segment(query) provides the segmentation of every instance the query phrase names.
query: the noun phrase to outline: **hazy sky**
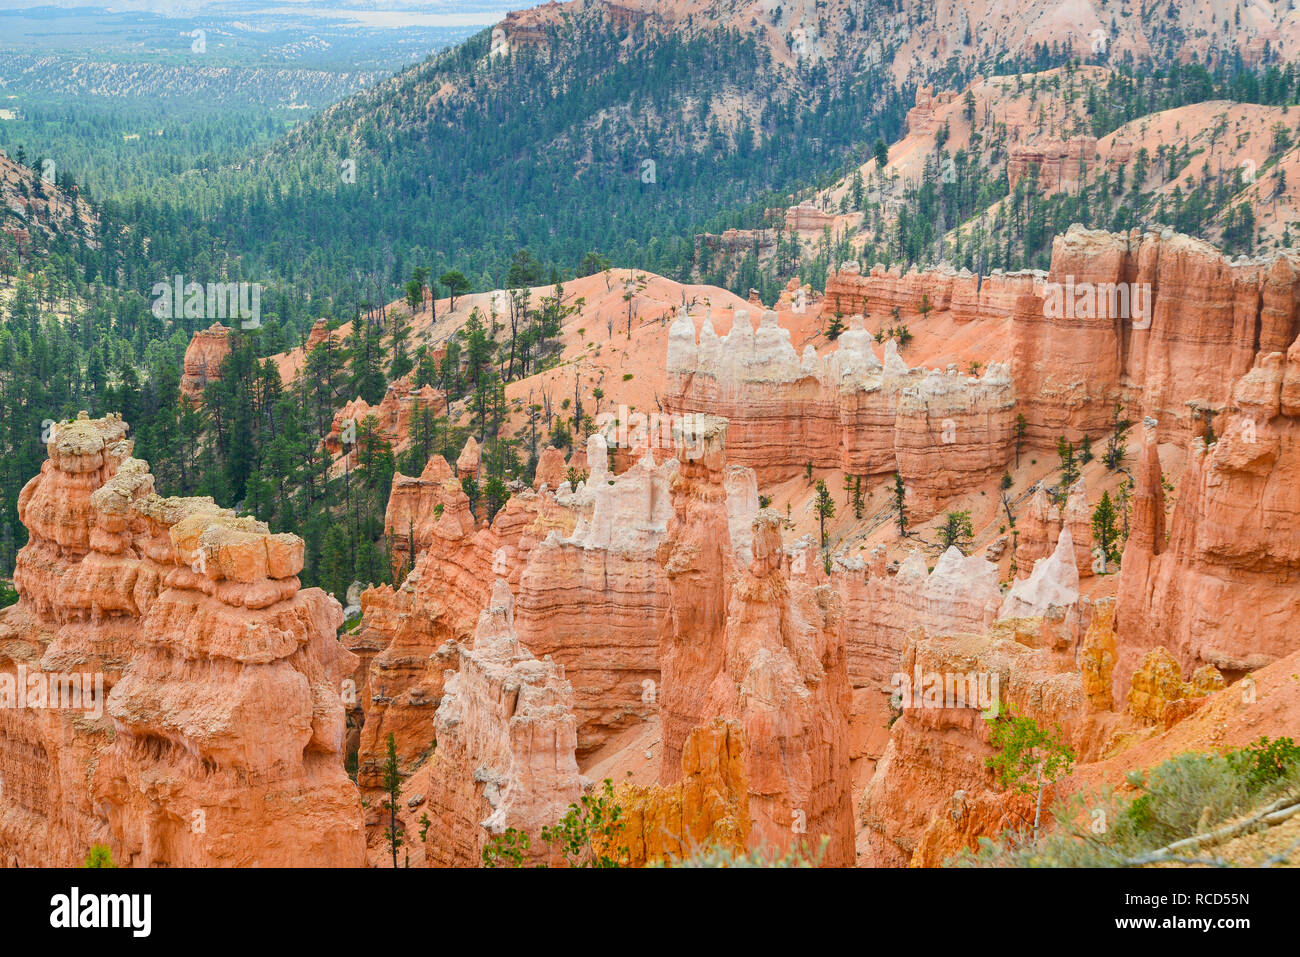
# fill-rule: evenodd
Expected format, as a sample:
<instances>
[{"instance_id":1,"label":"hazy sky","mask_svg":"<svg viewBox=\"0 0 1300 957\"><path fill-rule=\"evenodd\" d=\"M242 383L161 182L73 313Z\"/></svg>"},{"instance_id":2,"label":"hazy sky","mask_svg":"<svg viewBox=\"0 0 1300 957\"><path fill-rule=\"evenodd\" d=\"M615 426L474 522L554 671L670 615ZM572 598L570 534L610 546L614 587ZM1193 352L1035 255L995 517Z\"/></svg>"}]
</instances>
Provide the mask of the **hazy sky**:
<instances>
[{"instance_id":1,"label":"hazy sky","mask_svg":"<svg viewBox=\"0 0 1300 957\"><path fill-rule=\"evenodd\" d=\"M0 10L12 10L48 6L71 8L100 7L114 12L135 11L190 17L210 12L225 17L241 14L290 10L333 18L355 14L357 19L372 21L385 19L384 14L400 13L408 22L412 14L428 24L463 25L485 24L497 22L506 10L523 8L534 5L534 0L0 0Z\"/></svg>"}]
</instances>

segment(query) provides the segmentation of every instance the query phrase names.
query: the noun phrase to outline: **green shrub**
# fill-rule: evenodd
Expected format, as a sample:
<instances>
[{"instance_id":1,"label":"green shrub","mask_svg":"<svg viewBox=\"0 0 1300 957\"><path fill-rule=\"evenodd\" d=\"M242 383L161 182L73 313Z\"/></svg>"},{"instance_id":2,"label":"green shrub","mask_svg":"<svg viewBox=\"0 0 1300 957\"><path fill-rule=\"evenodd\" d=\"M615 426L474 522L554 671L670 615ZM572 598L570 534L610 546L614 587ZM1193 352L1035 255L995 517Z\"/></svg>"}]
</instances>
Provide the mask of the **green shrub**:
<instances>
[{"instance_id":1,"label":"green shrub","mask_svg":"<svg viewBox=\"0 0 1300 957\"><path fill-rule=\"evenodd\" d=\"M503 833L493 835L484 846L482 853L482 863L485 868L506 867L522 867L531 842L527 834L514 828L507 828Z\"/></svg>"},{"instance_id":2,"label":"green shrub","mask_svg":"<svg viewBox=\"0 0 1300 957\"><path fill-rule=\"evenodd\" d=\"M1270 741L1267 737L1225 755L1186 753L1174 756L1147 772L1129 772L1128 781L1142 793L1128 802L1107 791L1100 796L1076 794L1053 805L1054 830L1034 844L1030 834L1008 830L997 839L981 838L977 851L960 853L947 863L957 866L1024 866L1115 867L1180 840L1211 831L1286 794L1300 800L1300 747L1286 737ZM1188 856L1199 857L1205 853L1190 852Z\"/></svg>"},{"instance_id":3,"label":"green shrub","mask_svg":"<svg viewBox=\"0 0 1300 957\"><path fill-rule=\"evenodd\" d=\"M85 860L82 865L83 868L116 868L111 850L107 845L97 844L90 849Z\"/></svg>"},{"instance_id":4,"label":"green shrub","mask_svg":"<svg viewBox=\"0 0 1300 957\"><path fill-rule=\"evenodd\" d=\"M1227 759L1233 770L1244 778L1247 786L1253 790L1263 790L1300 771L1300 748L1289 736L1270 741L1267 737L1262 737L1256 742L1228 754Z\"/></svg>"},{"instance_id":5,"label":"green shrub","mask_svg":"<svg viewBox=\"0 0 1300 957\"><path fill-rule=\"evenodd\" d=\"M620 806L615 803L612 780L606 778L599 796L583 795L578 803L571 804L565 816L555 826L544 826L541 831L542 840L559 852L569 867L615 868L620 866L619 861L626 849L615 845L626 824Z\"/></svg>"},{"instance_id":6,"label":"green shrub","mask_svg":"<svg viewBox=\"0 0 1300 957\"><path fill-rule=\"evenodd\" d=\"M1186 753L1175 756L1155 768L1141 785L1144 793L1132 802L1126 810L1125 819L1150 848L1154 848L1202 831L1227 819L1244 804L1248 794L1241 779L1233 770L1226 758L1207 754Z\"/></svg>"},{"instance_id":7,"label":"green shrub","mask_svg":"<svg viewBox=\"0 0 1300 957\"><path fill-rule=\"evenodd\" d=\"M702 848L683 858L671 858L665 861L652 863L650 867L690 868L819 868L829 841L829 837L823 837L817 850L813 851L805 845L800 848L783 852L765 847L738 854L729 848L711 845Z\"/></svg>"}]
</instances>

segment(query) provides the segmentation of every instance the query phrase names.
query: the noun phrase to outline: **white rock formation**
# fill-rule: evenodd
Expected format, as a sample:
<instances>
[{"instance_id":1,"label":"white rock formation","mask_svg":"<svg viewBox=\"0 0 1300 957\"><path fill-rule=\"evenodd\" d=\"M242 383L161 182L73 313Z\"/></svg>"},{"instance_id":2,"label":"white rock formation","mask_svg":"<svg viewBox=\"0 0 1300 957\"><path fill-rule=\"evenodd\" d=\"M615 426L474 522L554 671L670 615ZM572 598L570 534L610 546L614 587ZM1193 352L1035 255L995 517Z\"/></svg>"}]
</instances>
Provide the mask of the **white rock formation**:
<instances>
[{"instance_id":1,"label":"white rock formation","mask_svg":"<svg viewBox=\"0 0 1300 957\"><path fill-rule=\"evenodd\" d=\"M1072 537L1068 527L1062 527L1056 548L1049 557L1037 560L1029 577L1015 582L1002 605L999 618L1037 617L1046 614L1050 607L1068 608L1080 602L1079 579Z\"/></svg>"},{"instance_id":2,"label":"white rock formation","mask_svg":"<svg viewBox=\"0 0 1300 957\"><path fill-rule=\"evenodd\" d=\"M996 564L976 555L967 557L955 546L950 546L940 557L921 589L922 623L932 635L956 627L970 628L970 622L980 622L986 626L992 624L1002 598Z\"/></svg>"},{"instance_id":3,"label":"white rock formation","mask_svg":"<svg viewBox=\"0 0 1300 957\"><path fill-rule=\"evenodd\" d=\"M724 475L724 484L727 496L728 524L734 553L739 567L747 567L752 560L753 523L759 511L759 498L755 472L751 468L737 465L727 465Z\"/></svg>"},{"instance_id":4,"label":"white rock formation","mask_svg":"<svg viewBox=\"0 0 1300 957\"><path fill-rule=\"evenodd\" d=\"M572 690L559 664L534 658L516 637L513 625L513 603L507 581L497 578L487 607L480 614L472 647L460 649L460 669L449 674L435 720L440 746L463 749L474 769L475 780L485 784L483 795L492 811L482 824L492 834L513 826L531 830L544 823L558 820L581 793L581 781L576 760L577 726L572 710Z\"/></svg>"}]
</instances>

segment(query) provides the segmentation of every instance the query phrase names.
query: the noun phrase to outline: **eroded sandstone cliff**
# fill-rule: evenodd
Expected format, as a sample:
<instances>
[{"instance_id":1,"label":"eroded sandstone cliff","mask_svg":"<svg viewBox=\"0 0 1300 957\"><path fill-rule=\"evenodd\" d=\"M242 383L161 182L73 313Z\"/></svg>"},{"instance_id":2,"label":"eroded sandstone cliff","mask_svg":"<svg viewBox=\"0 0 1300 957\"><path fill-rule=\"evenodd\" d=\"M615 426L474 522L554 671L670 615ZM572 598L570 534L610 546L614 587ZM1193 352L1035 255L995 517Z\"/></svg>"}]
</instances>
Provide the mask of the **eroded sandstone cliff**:
<instances>
[{"instance_id":1,"label":"eroded sandstone cliff","mask_svg":"<svg viewBox=\"0 0 1300 957\"><path fill-rule=\"evenodd\" d=\"M719 717L737 720L744 732L751 844L794 850L826 842L825 864L842 865L852 861L852 825L848 774L850 689L838 597L828 584L813 589L791 580L783 570L779 515L762 510L753 520L749 555L739 553L731 536L725 489L726 421L711 418L701 427L695 452L679 451L679 471L672 490L673 516L658 555L669 583L671 610L661 643L660 660L663 682L660 710L663 736L660 782L671 785L683 775L683 752L692 732Z\"/></svg>"},{"instance_id":2,"label":"eroded sandstone cliff","mask_svg":"<svg viewBox=\"0 0 1300 957\"><path fill-rule=\"evenodd\" d=\"M514 634L513 600L506 580L498 578L477 624L472 643L447 650L443 657L455 661L455 671L449 672L435 723L437 746L429 767L428 813L433 822L425 843L428 863L437 866L477 866L488 838L511 828L536 838L543 826L554 824L582 793L576 760L577 726L572 710L572 690L560 665L533 657ZM547 862L547 847L539 839L530 849L532 859Z\"/></svg>"},{"instance_id":3,"label":"eroded sandstone cliff","mask_svg":"<svg viewBox=\"0 0 1300 957\"><path fill-rule=\"evenodd\" d=\"M811 344L799 356L774 312L765 312L756 331L743 310L737 312L731 332L719 339L706 315L697 338L694 321L685 311L671 326L668 351L669 391L664 403L669 412L717 415L728 419L731 460L754 469L761 483L777 481L802 472L810 462L814 469L841 469L855 475L901 474L907 485L910 506L920 518L932 515L943 501L981 486L1000 474L1011 454L1014 424L1014 388L1006 367L995 362L979 377L959 374L954 366L944 371L907 368L892 339L885 342L882 359L875 354L872 337L855 317L837 340L835 350L819 356Z\"/></svg>"},{"instance_id":4,"label":"eroded sandstone cliff","mask_svg":"<svg viewBox=\"0 0 1300 957\"><path fill-rule=\"evenodd\" d=\"M341 684L357 663L334 638L343 616L337 602L319 590L299 588L304 543L200 498L164 498L155 493L147 464L132 457L126 424L117 418L83 418L59 426L48 444L49 459L21 492L19 510L31 538L19 554L14 579L21 600L0 614L0 671L52 687L79 675L103 684L99 703L52 698L0 712L0 771L6 784L0 838L6 860L19 865L79 863L93 843L107 843L119 863L150 866L359 865L364 853L359 794L343 770L344 718Z\"/></svg>"},{"instance_id":5,"label":"eroded sandstone cliff","mask_svg":"<svg viewBox=\"0 0 1300 957\"><path fill-rule=\"evenodd\" d=\"M185 351L183 373L180 382L180 391L185 400L195 403L200 403L207 385L220 379L221 365L231 350L230 329L216 322L206 330L196 332Z\"/></svg>"},{"instance_id":6,"label":"eroded sandstone cliff","mask_svg":"<svg viewBox=\"0 0 1300 957\"><path fill-rule=\"evenodd\" d=\"M1209 664L1233 680L1297 650L1295 619L1300 610L1300 409L1291 398L1299 378L1296 365L1278 351L1262 355L1252 369L1235 384L1231 410L1214 441L1193 440L1180 487L1180 495L1167 524L1158 447L1159 427L1150 420L1143 426L1132 531L1123 559L1118 617L1121 671L1131 672L1142 655L1157 645L1167 648L1187 673Z\"/></svg>"}]
</instances>

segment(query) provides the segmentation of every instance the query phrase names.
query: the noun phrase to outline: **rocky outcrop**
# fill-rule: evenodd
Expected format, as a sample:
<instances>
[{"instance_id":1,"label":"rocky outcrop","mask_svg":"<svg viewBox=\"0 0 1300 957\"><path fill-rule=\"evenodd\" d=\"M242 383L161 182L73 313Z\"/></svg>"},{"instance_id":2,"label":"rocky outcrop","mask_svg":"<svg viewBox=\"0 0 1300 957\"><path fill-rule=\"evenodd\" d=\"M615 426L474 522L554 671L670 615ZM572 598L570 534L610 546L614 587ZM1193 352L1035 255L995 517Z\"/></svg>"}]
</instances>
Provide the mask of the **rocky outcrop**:
<instances>
[{"instance_id":1,"label":"rocky outcrop","mask_svg":"<svg viewBox=\"0 0 1300 957\"><path fill-rule=\"evenodd\" d=\"M196 404L201 403L204 391L207 385L220 379L220 367L231 350L230 329L215 322L210 328L195 333L186 349L184 360L184 370L180 382L180 391L184 399Z\"/></svg>"},{"instance_id":2,"label":"rocky outcrop","mask_svg":"<svg viewBox=\"0 0 1300 957\"><path fill-rule=\"evenodd\" d=\"M567 469L563 451L552 446L548 446L540 453L535 473L534 484L536 488L540 489L544 486L552 490L557 489L567 478Z\"/></svg>"},{"instance_id":3,"label":"rocky outcrop","mask_svg":"<svg viewBox=\"0 0 1300 957\"><path fill-rule=\"evenodd\" d=\"M1038 560L1048 557L1054 550L1064 527L1069 529L1075 556L1075 564L1080 578L1093 575L1094 557L1092 553L1093 541L1091 523L1092 514L1085 481L1081 477L1069 489L1064 509L1052 503L1043 484L1038 484L1019 519L1015 553L1019 577L1027 577Z\"/></svg>"},{"instance_id":4,"label":"rocky outcrop","mask_svg":"<svg viewBox=\"0 0 1300 957\"><path fill-rule=\"evenodd\" d=\"M1156 417L1168 437L1183 444L1211 428L1213 416L1231 405L1231 384L1268 352L1285 352L1300 332L1295 266L1286 253L1266 259L1231 261L1206 243L1176 233L1111 233L1074 226L1054 240L1050 271L979 276L945 267L924 271L877 265L865 274L856 263L847 263L828 278L822 313L917 322L924 301L933 315L949 315L957 321L997 322L1010 318L1011 373L1029 447L1050 450L1061 435L1075 443L1109 434L1119 402L1125 418ZM846 434L846 448L867 448L862 436ZM786 396L786 406L806 415L795 396ZM729 414L719 406L715 411L697 400L692 407ZM700 361L707 351L701 334ZM737 454L746 444L737 436Z\"/></svg>"},{"instance_id":5,"label":"rocky outcrop","mask_svg":"<svg viewBox=\"0 0 1300 957\"><path fill-rule=\"evenodd\" d=\"M1015 581L1004 599L999 618L1027 618L1043 616L1052 607L1071 608L1079 602L1079 574L1076 564L1074 543L1068 527L1061 530L1055 550L1046 558L1036 561L1028 578Z\"/></svg>"},{"instance_id":6,"label":"rocky outcrop","mask_svg":"<svg viewBox=\"0 0 1300 957\"><path fill-rule=\"evenodd\" d=\"M1294 265L1283 255L1266 260L1229 260L1206 243L1173 232L1113 234L1074 226L1054 241L1051 268L1041 289L1019 298L1015 312L1013 373L1027 422L1026 439L1031 446L1050 450L1060 435L1078 444L1086 434L1097 438L1110 432L1116 401L1159 422L1166 437L1184 444L1210 427L1206 410L1217 412L1230 406L1232 384L1266 353L1285 350L1298 334Z\"/></svg>"},{"instance_id":7,"label":"rocky outcrop","mask_svg":"<svg viewBox=\"0 0 1300 957\"><path fill-rule=\"evenodd\" d=\"M1037 448L1054 449L1059 435L1078 443L1084 434L1106 435L1116 402L1121 398L1120 382L1133 320L1117 316L1096 317L1096 299L1076 295L1075 289L1094 290L1099 286L1115 289L1137 276L1130 238L1072 228L1054 241L1051 268L1040 287L1018 299L1013 321L1013 372L1020 398L1020 410L1026 417L1025 441ZM1087 310L1073 309L1079 299L1086 301ZM1150 315L1150 302L1146 303L1146 322Z\"/></svg>"},{"instance_id":8,"label":"rocky outcrop","mask_svg":"<svg viewBox=\"0 0 1300 957\"><path fill-rule=\"evenodd\" d=\"M651 717L657 708L658 636L667 607L667 587L653 554L666 528L669 484L677 462L657 467L648 458L615 479L607 472L604 439L597 433L589 442L590 481L572 490L564 480L555 493L526 490L511 497L488 528L477 528L462 489L438 456L432 459L421 479L395 478L387 513L398 553L413 526L417 560L413 570L400 587L381 586L363 593L363 625L343 640L365 663L358 676L359 776L362 788L377 788L387 735L392 732L405 769L412 769L428 757L432 714L440 702L447 663L438 659L448 641L467 641L493 575L505 578L518 594L513 627L532 654L551 657L566 669L573 691L580 755L598 748L609 735Z\"/></svg>"},{"instance_id":9,"label":"rocky outcrop","mask_svg":"<svg viewBox=\"0 0 1300 957\"><path fill-rule=\"evenodd\" d=\"M933 133L937 130L934 113L937 108L954 100L959 93L951 90L940 91L936 94L932 85L919 85L915 93L914 104L907 112L906 121L906 130L909 135L921 135Z\"/></svg>"},{"instance_id":10,"label":"rocky outcrop","mask_svg":"<svg viewBox=\"0 0 1300 957\"><path fill-rule=\"evenodd\" d=\"M979 276L966 269L957 270L945 265L936 269L920 270L914 267L905 272L899 264L888 268L879 263L864 273L859 263L850 261L828 276L821 316L858 314L893 320L916 321L922 317L921 305L925 302L934 316L949 313L957 322L1006 320L1011 317L1021 296L1041 291L1046 275L1039 271L1005 273L1000 269L987 276Z\"/></svg>"},{"instance_id":11,"label":"rocky outcrop","mask_svg":"<svg viewBox=\"0 0 1300 957\"><path fill-rule=\"evenodd\" d=\"M1100 163L1096 136L1075 136L1063 140L1049 140L1011 146L1009 150L1007 164L1007 175L1010 188L1014 190L1020 179L1028 174L1035 179L1039 195L1048 195L1077 188L1081 182L1086 182Z\"/></svg>"},{"instance_id":12,"label":"rocky outcrop","mask_svg":"<svg viewBox=\"0 0 1300 957\"><path fill-rule=\"evenodd\" d=\"M401 569L414 537L416 563L399 586L380 585L361 594L362 620L358 629L344 634L342 642L362 660L353 682L357 691L351 718L358 729L358 783L364 788L378 788L388 733L393 733L403 767L409 769L427 757L432 737L432 715L441 699L446 662L435 658L448 641L468 641L495 575L517 585L532 549L550 533L571 534L577 519L574 510L558 505L553 497L526 490L511 497L496 515L490 527L478 527L466 497L441 456L433 456L419 479L396 476L390 497L387 522Z\"/></svg>"},{"instance_id":13,"label":"rocky outcrop","mask_svg":"<svg viewBox=\"0 0 1300 957\"><path fill-rule=\"evenodd\" d=\"M325 342L331 336L330 332L328 322L325 318L319 318L313 324L305 343L304 351L309 354L319 345Z\"/></svg>"},{"instance_id":14,"label":"rocky outcrop","mask_svg":"<svg viewBox=\"0 0 1300 957\"><path fill-rule=\"evenodd\" d=\"M744 733L738 721L718 718L708 725L698 727L689 734L683 747L681 777L674 784L645 786L623 785L616 791L625 824L617 842L628 867L689 857L693 851L713 847L741 854L748 848L750 823Z\"/></svg>"},{"instance_id":15,"label":"rocky outcrop","mask_svg":"<svg viewBox=\"0 0 1300 957\"><path fill-rule=\"evenodd\" d=\"M945 500L985 486L1002 474L1014 446L1014 387L1005 365L993 363L982 378L961 375L952 367L945 373L932 369L918 383L903 390L899 398L894 428L894 461L909 490L909 509L921 519L938 513Z\"/></svg>"},{"instance_id":16,"label":"rocky outcrop","mask_svg":"<svg viewBox=\"0 0 1300 957\"><path fill-rule=\"evenodd\" d=\"M725 421L710 418L701 426L697 457L679 451L679 471L672 488L673 515L658 555L669 583L671 608L661 644L662 785L672 785L682 778L684 749L692 732L718 718L737 720L744 732L751 844L793 850L828 839L825 864L845 864L852 860L852 829L848 771L849 686L837 597L828 585L813 589L791 580L782 572L781 517L766 510L753 521L750 563L742 566L732 542L725 487Z\"/></svg>"},{"instance_id":17,"label":"rocky outcrop","mask_svg":"<svg viewBox=\"0 0 1300 957\"><path fill-rule=\"evenodd\" d=\"M1300 416L1281 400L1290 370L1281 351L1264 355L1235 385L1232 411L1220 425L1217 441L1193 440L1167 531L1156 423L1144 425L1129 539L1122 564L1118 616L1120 675L1131 673L1148 650L1163 645L1186 673L1211 664L1232 681L1296 650L1297 579L1300 575Z\"/></svg>"},{"instance_id":18,"label":"rocky outcrop","mask_svg":"<svg viewBox=\"0 0 1300 957\"><path fill-rule=\"evenodd\" d=\"M335 456L348 454L355 468L360 438L364 428L372 428L398 453L405 451L414 439L434 436L436 418L447 415L443 394L428 385L415 389L409 376L389 384L383 400L376 406L372 406L359 396L348 402L334 414L330 431L325 440L326 451Z\"/></svg>"},{"instance_id":19,"label":"rocky outcrop","mask_svg":"<svg viewBox=\"0 0 1300 957\"><path fill-rule=\"evenodd\" d=\"M965 270L959 273L949 268L921 271L914 267L904 272L903 267L896 264L888 269L878 262L868 273L862 273L860 263L851 261L844 264L827 278L823 315L862 316L916 321L921 315L920 308L923 300L938 313L950 309L955 286L968 280L973 288L978 282L977 277Z\"/></svg>"},{"instance_id":20,"label":"rocky outcrop","mask_svg":"<svg viewBox=\"0 0 1300 957\"><path fill-rule=\"evenodd\" d=\"M477 478L480 465L481 450L478 442L470 435L456 463L456 471L458 476Z\"/></svg>"},{"instance_id":21,"label":"rocky outcrop","mask_svg":"<svg viewBox=\"0 0 1300 957\"><path fill-rule=\"evenodd\" d=\"M436 540L458 540L474 532L477 523L470 509L469 500L445 459L440 454L431 456L420 476L415 478L398 473L394 475L385 515L385 536L391 543L391 555L395 576L405 578L403 570L413 569L416 558Z\"/></svg>"},{"instance_id":22,"label":"rocky outcrop","mask_svg":"<svg viewBox=\"0 0 1300 957\"><path fill-rule=\"evenodd\" d=\"M668 352L669 389L664 405L670 412L718 415L728 418L731 459L754 469L761 483L777 481L799 473L811 462L814 468L841 469L854 475L901 473L911 497L909 506L919 520L929 516L946 499L980 486L1001 473L1010 456L1014 426L1014 389L1005 366L992 362L982 378L907 368L891 339L885 344L883 361L874 354L871 337L857 318L837 340L838 349L819 357L810 345L800 358L774 312L765 312L757 331L750 325L747 312L738 309L729 335L718 339L707 316L696 340L694 321L685 312L671 325Z\"/></svg>"},{"instance_id":23,"label":"rocky outcrop","mask_svg":"<svg viewBox=\"0 0 1300 957\"><path fill-rule=\"evenodd\" d=\"M1095 603L1091 621L1080 645L1079 664L1084 693L1092 711L1108 711L1113 709L1113 673L1117 657L1116 639L1114 632L1115 603L1113 598L1105 598Z\"/></svg>"},{"instance_id":24,"label":"rocky outcrop","mask_svg":"<svg viewBox=\"0 0 1300 957\"><path fill-rule=\"evenodd\" d=\"M844 607L843 620L850 680L855 688L883 689L898 668L908 633L919 627L931 634L986 631L992 625L1002 602L997 565L977 556L965 557L955 546L946 550L930 572L922 552L914 549L893 575L887 572L885 548L879 545L865 569L844 565L834 576Z\"/></svg>"},{"instance_id":25,"label":"rocky outcrop","mask_svg":"<svg viewBox=\"0 0 1300 957\"><path fill-rule=\"evenodd\" d=\"M927 635L921 631L910 641L897 675L899 716L892 725L890 739L859 804L859 863L869 866L935 866L964 848L974 848L979 837L995 837L1010 829L1024 829L1032 818L1032 804L1005 792L984 761L992 755L987 720L1009 711L1034 719L1042 728L1056 728L1083 761L1101 754L1118 717L1091 711L1073 656L1056 635L1054 625L1042 618L1001 621L986 633Z\"/></svg>"},{"instance_id":26,"label":"rocky outcrop","mask_svg":"<svg viewBox=\"0 0 1300 957\"><path fill-rule=\"evenodd\" d=\"M107 843L119 863L148 866L360 865L364 851L359 795L343 771L344 705L339 691L356 662L333 637L343 617L337 602L318 589L299 589L304 543L203 499L161 498L145 463L134 458L120 418L89 419L59 426L42 471L23 488L18 507L31 538L19 555L14 579L21 601L0 614L0 670L21 669L53 687L72 674L96 679L99 705L48 701L0 715L0 770L6 785L0 844L9 863L77 864L93 843Z\"/></svg>"},{"instance_id":27,"label":"rocky outcrop","mask_svg":"<svg viewBox=\"0 0 1300 957\"><path fill-rule=\"evenodd\" d=\"M775 252L779 232L775 229L746 229L730 228L719 234L701 233L695 235L696 248L701 251L721 252L725 255L742 257L755 249L761 258Z\"/></svg>"},{"instance_id":28,"label":"rocky outcrop","mask_svg":"<svg viewBox=\"0 0 1300 957\"><path fill-rule=\"evenodd\" d=\"M478 866L488 837L511 828L530 835L532 858L545 862L546 846L537 838L542 827L557 822L582 792L575 754L578 730L571 708L572 691L561 667L548 659L539 661L521 644L513 629L513 603L507 583L499 577L477 624L472 643L446 653L459 662L455 672L449 672L436 720L436 749L430 763L428 805L431 824L425 844L427 862L436 866Z\"/></svg>"},{"instance_id":29,"label":"rocky outcrop","mask_svg":"<svg viewBox=\"0 0 1300 957\"><path fill-rule=\"evenodd\" d=\"M433 745L433 715L440 702L448 663L435 657L450 641L469 641L479 612L488 599L495 568L518 577L512 562L529 521L521 513L537 514L536 501L513 497L491 528L478 528L456 479L431 479L439 470L436 456L426 470L432 481L414 489L413 507L428 526L429 542L422 552L418 546L416 564L399 587L379 586L362 593L363 617L359 630L344 636L344 645L369 659L364 677L368 688L360 694L365 703L359 740L357 784L365 791L381 789L387 736L393 734L402 769L407 772L426 759ZM442 514L418 512L421 493L429 505L431 496L442 496ZM393 494L402 494L414 487L394 483Z\"/></svg>"},{"instance_id":30,"label":"rocky outcrop","mask_svg":"<svg viewBox=\"0 0 1300 957\"><path fill-rule=\"evenodd\" d=\"M589 491L585 485L574 498L591 497L590 514L580 518L569 536L553 531L531 551L519 578L516 624L521 640L534 654L551 657L564 666L574 689L574 708L579 727L579 752L585 754L600 746L611 734L652 717L657 709L659 675L658 636L668 609L668 585L654 555L665 534L670 513L669 486L678 464L675 459L658 467L648 455L618 478L595 477Z\"/></svg>"},{"instance_id":31,"label":"rocky outcrop","mask_svg":"<svg viewBox=\"0 0 1300 957\"><path fill-rule=\"evenodd\" d=\"M834 215L818 208L810 203L803 203L788 208L785 214L785 227L788 232L807 231L814 231L819 232L834 225L835 221Z\"/></svg>"},{"instance_id":32,"label":"rocky outcrop","mask_svg":"<svg viewBox=\"0 0 1300 957\"><path fill-rule=\"evenodd\" d=\"M1171 654L1162 647L1156 647L1145 655L1137 671L1133 673L1127 698L1129 709L1134 717L1150 723L1161 723L1168 727L1194 709L1196 700L1225 687L1224 677L1211 665L1204 665L1197 669L1190 681L1184 681L1178 665Z\"/></svg>"},{"instance_id":33,"label":"rocky outcrop","mask_svg":"<svg viewBox=\"0 0 1300 957\"><path fill-rule=\"evenodd\" d=\"M1040 271L1030 270L1011 272L995 270L988 276L977 276L962 270L952 282L949 307L952 318L958 322L984 321L998 322L1011 319L1014 314L1020 297L1034 294L1044 286L1045 274Z\"/></svg>"}]
</instances>

